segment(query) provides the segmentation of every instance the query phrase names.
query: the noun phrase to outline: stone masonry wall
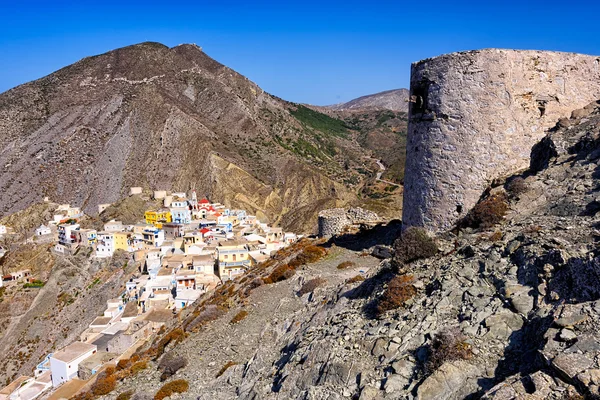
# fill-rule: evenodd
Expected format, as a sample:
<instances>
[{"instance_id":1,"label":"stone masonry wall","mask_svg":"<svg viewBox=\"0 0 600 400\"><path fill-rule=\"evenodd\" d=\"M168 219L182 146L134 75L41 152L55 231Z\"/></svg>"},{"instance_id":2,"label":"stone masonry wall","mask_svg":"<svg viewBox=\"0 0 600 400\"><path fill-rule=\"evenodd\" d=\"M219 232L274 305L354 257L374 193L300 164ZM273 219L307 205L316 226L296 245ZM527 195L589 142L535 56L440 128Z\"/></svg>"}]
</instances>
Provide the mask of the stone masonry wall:
<instances>
[{"instance_id":1,"label":"stone masonry wall","mask_svg":"<svg viewBox=\"0 0 600 400\"><path fill-rule=\"evenodd\" d=\"M531 147L544 136L546 130L556 124L559 118L568 117L572 111L600 98L600 57L569 53L488 49L484 50L448 54L414 63L411 69L411 97L408 132L403 214L404 226L422 226L433 231L449 228L473 207L492 180L528 167Z\"/></svg>"},{"instance_id":2,"label":"stone masonry wall","mask_svg":"<svg viewBox=\"0 0 600 400\"><path fill-rule=\"evenodd\" d=\"M318 233L319 237L329 237L340 234L347 228L356 225L367 223L371 223L379 221L378 215L374 212L357 207L348 209L341 208L327 209L320 212L318 216Z\"/></svg>"}]
</instances>

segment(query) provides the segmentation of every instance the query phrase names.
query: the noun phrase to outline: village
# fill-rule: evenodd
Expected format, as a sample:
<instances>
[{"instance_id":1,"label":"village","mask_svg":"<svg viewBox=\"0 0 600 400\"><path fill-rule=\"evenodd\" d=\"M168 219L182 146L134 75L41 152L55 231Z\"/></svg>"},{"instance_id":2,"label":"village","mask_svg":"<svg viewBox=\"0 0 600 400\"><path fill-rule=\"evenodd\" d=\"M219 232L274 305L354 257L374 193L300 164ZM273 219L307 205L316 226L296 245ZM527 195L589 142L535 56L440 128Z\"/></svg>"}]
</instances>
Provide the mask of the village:
<instances>
[{"instance_id":1,"label":"village","mask_svg":"<svg viewBox=\"0 0 600 400\"><path fill-rule=\"evenodd\" d=\"M127 225L115 219L104 223L103 230L83 229L78 221L85 216L79 208L64 204L57 208L51 220L35 229L34 236L30 240L40 243L53 243L52 251L59 256L73 254L82 248L92 249L92 257L109 258L119 251L128 252L131 260L140 264L139 272L127 282L120 297L107 301L106 310L94 320L80 336L80 340L49 354L39 363L31 376L22 376L0 390L0 400L31 400L67 384L77 388L104 366L129 355L179 311L193 303L203 294L230 280L242 275L251 267L268 259L271 254L297 241L298 236L262 222L244 210L232 209L204 198L199 201L195 189L188 193L157 190L151 195L163 207L148 209L140 218L144 223ZM0 281L0 286L21 283L31 284L37 282L28 269L4 275ZM130 196L142 196L142 187L131 187ZM0 224L0 235L10 234L10 228ZM97 209L100 214L111 204L100 204ZM6 250L0 248L0 259Z\"/></svg>"}]
</instances>

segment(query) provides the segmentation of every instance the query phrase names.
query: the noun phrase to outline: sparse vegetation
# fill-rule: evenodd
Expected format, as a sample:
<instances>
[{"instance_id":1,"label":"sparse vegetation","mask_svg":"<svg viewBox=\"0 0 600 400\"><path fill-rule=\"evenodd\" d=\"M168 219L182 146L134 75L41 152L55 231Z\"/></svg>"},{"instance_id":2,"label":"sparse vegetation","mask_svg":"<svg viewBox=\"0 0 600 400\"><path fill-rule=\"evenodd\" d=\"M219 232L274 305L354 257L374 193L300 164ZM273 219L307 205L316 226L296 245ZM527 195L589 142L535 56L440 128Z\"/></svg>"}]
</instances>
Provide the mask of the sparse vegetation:
<instances>
[{"instance_id":1,"label":"sparse vegetation","mask_svg":"<svg viewBox=\"0 0 600 400\"><path fill-rule=\"evenodd\" d=\"M318 287L326 283L326 280L322 278L318 277L313 279L312 279L304 283L298 292L298 296L302 296L306 294L311 293Z\"/></svg>"},{"instance_id":2,"label":"sparse vegetation","mask_svg":"<svg viewBox=\"0 0 600 400\"><path fill-rule=\"evenodd\" d=\"M307 245L289 264L292 268L296 268L302 265L310 263L314 263L322 258L327 254L327 250L322 247L314 245Z\"/></svg>"},{"instance_id":3,"label":"sparse vegetation","mask_svg":"<svg viewBox=\"0 0 600 400\"><path fill-rule=\"evenodd\" d=\"M116 377L114 374L115 370L114 367L108 367L102 372L92 386L91 391L92 395L97 396L101 396L106 395L110 393L115 389L117 381Z\"/></svg>"},{"instance_id":4,"label":"sparse vegetation","mask_svg":"<svg viewBox=\"0 0 600 400\"><path fill-rule=\"evenodd\" d=\"M337 269L341 270L351 268L357 265L354 262L350 261L346 261L341 263L337 266Z\"/></svg>"},{"instance_id":5,"label":"sparse vegetation","mask_svg":"<svg viewBox=\"0 0 600 400\"><path fill-rule=\"evenodd\" d=\"M419 259L428 258L433 256L439 251L435 240L431 238L423 228L415 227L408 227L396 241L394 245L395 254L394 257L394 261L397 265L402 264L406 264Z\"/></svg>"},{"instance_id":6,"label":"sparse vegetation","mask_svg":"<svg viewBox=\"0 0 600 400\"><path fill-rule=\"evenodd\" d=\"M390 280L384 293L377 299L376 306L376 314L379 316L390 310L396 309L405 305L405 303L415 295L417 291L413 284L414 282L414 276L406 274L402 275L396 276Z\"/></svg>"},{"instance_id":7,"label":"sparse vegetation","mask_svg":"<svg viewBox=\"0 0 600 400\"><path fill-rule=\"evenodd\" d=\"M26 283L22 286L25 288L42 288L45 284L45 282L38 280L34 279L29 282Z\"/></svg>"},{"instance_id":8,"label":"sparse vegetation","mask_svg":"<svg viewBox=\"0 0 600 400\"><path fill-rule=\"evenodd\" d=\"M516 177L508 182L505 186L507 193L512 197L518 197L524 193L528 191L528 185L525 180L521 177Z\"/></svg>"},{"instance_id":9,"label":"sparse vegetation","mask_svg":"<svg viewBox=\"0 0 600 400\"><path fill-rule=\"evenodd\" d=\"M248 312L244 310L242 310L236 314L231 320L230 322L231 324L235 324L241 321L247 317L248 316Z\"/></svg>"},{"instance_id":10,"label":"sparse vegetation","mask_svg":"<svg viewBox=\"0 0 600 400\"><path fill-rule=\"evenodd\" d=\"M463 227L469 227L477 229L484 229L493 227L503 221L508 209L508 200L505 192L501 192L496 194L491 195L478 203L473 209L472 208L459 225Z\"/></svg>"},{"instance_id":11,"label":"sparse vegetation","mask_svg":"<svg viewBox=\"0 0 600 400\"><path fill-rule=\"evenodd\" d=\"M134 393L132 390L130 390L119 394L116 398L116 400L130 400L132 397Z\"/></svg>"},{"instance_id":12,"label":"sparse vegetation","mask_svg":"<svg viewBox=\"0 0 600 400\"><path fill-rule=\"evenodd\" d=\"M237 362L229 361L217 372L216 377L217 378L223 375L229 368L238 364Z\"/></svg>"},{"instance_id":13,"label":"sparse vegetation","mask_svg":"<svg viewBox=\"0 0 600 400\"><path fill-rule=\"evenodd\" d=\"M470 344L466 342L465 336L457 329L449 329L436 334L427 349L427 358L425 364L425 371L428 375L433 372L446 362L458 360L466 360L471 358L473 354Z\"/></svg>"},{"instance_id":14,"label":"sparse vegetation","mask_svg":"<svg viewBox=\"0 0 600 400\"><path fill-rule=\"evenodd\" d=\"M351 278L346 281L348 283L356 283L364 281L365 279L363 275L357 275Z\"/></svg>"},{"instance_id":15,"label":"sparse vegetation","mask_svg":"<svg viewBox=\"0 0 600 400\"><path fill-rule=\"evenodd\" d=\"M155 395L153 400L161 400L165 398L170 396L175 393L183 393L188 391L189 385L188 381L181 379L175 380L167 383L161 387Z\"/></svg>"},{"instance_id":16,"label":"sparse vegetation","mask_svg":"<svg viewBox=\"0 0 600 400\"><path fill-rule=\"evenodd\" d=\"M296 109L290 109L290 113L297 119L305 125L322 132L328 134L341 137L347 137L348 133L346 124L342 121L311 109L299 104L296 104Z\"/></svg>"},{"instance_id":17,"label":"sparse vegetation","mask_svg":"<svg viewBox=\"0 0 600 400\"><path fill-rule=\"evenodd\" d=\"M271 284L279 282L291 278L295 273L295 269L289 265L286 264L276 267L270 275L263 280L267 284Z\"/></svg>"}]
</instances>

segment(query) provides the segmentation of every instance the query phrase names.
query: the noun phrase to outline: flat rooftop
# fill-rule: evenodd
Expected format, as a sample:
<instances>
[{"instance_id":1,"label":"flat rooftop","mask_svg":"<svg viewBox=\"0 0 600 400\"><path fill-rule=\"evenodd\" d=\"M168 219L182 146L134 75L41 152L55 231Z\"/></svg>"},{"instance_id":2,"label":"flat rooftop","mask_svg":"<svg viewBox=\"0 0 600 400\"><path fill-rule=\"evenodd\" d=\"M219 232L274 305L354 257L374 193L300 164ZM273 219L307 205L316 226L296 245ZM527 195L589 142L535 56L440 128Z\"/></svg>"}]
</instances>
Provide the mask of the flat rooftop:
<instances>
[{"instance_id":1,"label":"flat rooftop","mask_svg":"<svg viewBox=\"0 0 600 400\"><path fill-rule=\"evenodd\" d=\"M53 354L52 358L68 363L71 362L85 354L91 351L97 350L97 346L91 344L80 342L74 342L61 350Z\"/></svg>"}]
</instances>

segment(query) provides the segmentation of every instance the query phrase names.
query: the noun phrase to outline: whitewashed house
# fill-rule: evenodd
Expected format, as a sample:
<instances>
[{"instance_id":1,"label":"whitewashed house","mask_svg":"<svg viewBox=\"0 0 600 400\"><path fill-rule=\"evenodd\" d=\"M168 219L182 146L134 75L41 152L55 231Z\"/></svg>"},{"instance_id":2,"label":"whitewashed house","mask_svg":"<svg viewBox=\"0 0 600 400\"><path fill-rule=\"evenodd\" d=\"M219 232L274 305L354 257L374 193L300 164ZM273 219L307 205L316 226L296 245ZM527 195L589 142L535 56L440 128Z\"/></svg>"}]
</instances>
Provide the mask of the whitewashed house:
<instances>
[{"instance_id":1,"label":"whitewashed house","mask_svg":"<svg viewBox=\"0 0 600 400\"><path fill-rule=\"evenodd\" d=\"M52 379L52 386L57 387L77 376L79 364L84 360L97 352L97 346L91 344L79 342L74 342L61 350L53 354L50 358L50 367Z\"/></svg>"},{"instance_id":2,"label":"whitewashed house","mask_svg":"<svg viewBox=\"0 0 600 400\"><path fill-rule=\"evenodd\" d=\"M38 236L44 236L49 235L52 233L51 229L47 226L43 224L35 230L35 235Z\"/></svg>"},{"instance_id":3,"label":"whitewashed house","mask_svg":"<svg viewBox=\"0 0 600 400\"><path fill-rule=\"evenodd\" d=\"M97 232L96 253L96 257L101 258L110 257L114 254L115 248L114 237L114 233L110 232Z\"/></svg>"}]
</instances>

